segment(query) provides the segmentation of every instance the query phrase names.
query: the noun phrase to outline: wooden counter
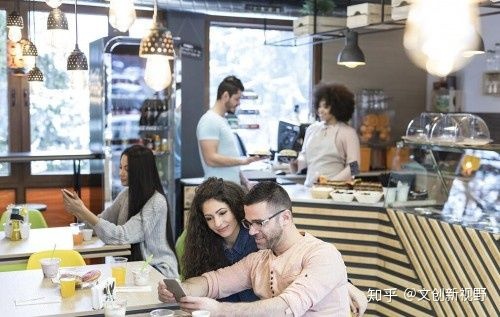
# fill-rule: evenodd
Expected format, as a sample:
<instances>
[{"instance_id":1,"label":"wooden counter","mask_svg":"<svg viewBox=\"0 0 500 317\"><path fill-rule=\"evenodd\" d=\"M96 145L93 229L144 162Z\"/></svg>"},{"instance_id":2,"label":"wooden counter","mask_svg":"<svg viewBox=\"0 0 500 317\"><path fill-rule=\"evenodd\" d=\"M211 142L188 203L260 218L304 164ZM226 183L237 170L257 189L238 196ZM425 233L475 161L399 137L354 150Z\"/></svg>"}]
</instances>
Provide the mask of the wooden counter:
<instances>
[{"instance_id":1,"label":"wooden counter","mask_svg":"<svg viewBox=\"0 0 500 317\"><path fill-rule=\"evenodd\" d=\"M500 276L499 272L500 254L498 247L500 235L452 224L439 220L397 210L385 209L380 203L375 205L347 204L334 203L330 200L316 200L308 198L303 189L285 186L290 194L293 202L294 221L298 228L326 241L333 243L342 254L347 267L349 277L353 283L365 292L370 300L366 316L496 316L500 308Z\"/></svg>"}]
</instances>

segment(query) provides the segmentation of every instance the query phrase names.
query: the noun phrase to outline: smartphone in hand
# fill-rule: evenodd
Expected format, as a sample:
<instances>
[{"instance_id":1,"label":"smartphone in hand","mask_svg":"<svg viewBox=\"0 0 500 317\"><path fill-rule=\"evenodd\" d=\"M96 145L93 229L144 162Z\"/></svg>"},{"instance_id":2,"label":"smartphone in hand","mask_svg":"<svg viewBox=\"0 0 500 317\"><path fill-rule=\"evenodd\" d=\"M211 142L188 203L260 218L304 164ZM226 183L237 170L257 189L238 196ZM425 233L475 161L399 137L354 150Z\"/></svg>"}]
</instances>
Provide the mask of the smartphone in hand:
<instances>
[{"instance_id":1,"label":"smartphone in hand","mask_svg":"<svg viewBox=\"0 0 500 317\"><path fill-rule=\"evenodd\" d=\"M75 193L63 188L62 191L65 194L71 198L76 199L75 195L76 197Z\"/></svg>"},{"instance_id":2,"label":"smartphone in hand","mask_svg":"<svg viewBox=\"0 0 500 317\"><path fill-rule=\"evenodd\" d=\"M173 293L175 298L178 303L180 299L181 298L188 295L187 294L183 288L179 280L174 278L166 278L165 277L164 282L168 290Z\"/></svg>"}]
</instances>

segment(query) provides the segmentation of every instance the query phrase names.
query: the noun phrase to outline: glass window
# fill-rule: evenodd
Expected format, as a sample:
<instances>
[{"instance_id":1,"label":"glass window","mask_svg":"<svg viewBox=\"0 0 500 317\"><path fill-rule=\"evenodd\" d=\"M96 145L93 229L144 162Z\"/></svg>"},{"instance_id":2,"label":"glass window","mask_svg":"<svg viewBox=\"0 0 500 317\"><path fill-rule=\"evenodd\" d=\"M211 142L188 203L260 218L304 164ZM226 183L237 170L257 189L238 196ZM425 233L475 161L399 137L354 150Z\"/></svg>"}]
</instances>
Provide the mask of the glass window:
<instances>
[{"instance_id":1,"label":"glass window","mask_svg":"<svg viewBox=\"0 0 500 317\"><path fill-rule=\"evenodd\" d=\"M7 71L7 57L6 53L7 47L7 39L6 16L6 12L0 9L0 81L0 118L2 118L0 121L0 153L4 153L8 152L8 120L5 119L8 118L8 92L7 88L8 84ZM9 163L0 163L0 176L5 176L9 175Z\"/></svg>"},{"instance_id":2,"label":"glass window","mask_svg":"<svg viewBox=\"0 0 500 317\"><path fill-rule=\"evenodd\" d=\"M242 128L237 131L248 151L263 149L277 149L277 143L278 119L307 122L309 113L309 98L311 87L311 46L281 47L265 45L265 40L270 41L293 37L293 33L289 31L269 30L230 27L210 26L210 106L214 105L218 85L225 76L234 75L241 79L245 88L245 93L258 99L242 99L240 109L259 110L259 116L238 114L239 125L250 127L254 124L259 124L259 129Z\"/></svg>"},{"instance_id":3,"label":"glass window","mask_svg":"<svg viewBox=\"0 0 500 317\"><path fill-rule=\"evenodd\" d=\"M88 85L81 90L70 89L66 66L67 57L74 48L75 42L75 23L74 14L66 13L70 29L66 36L65 47L61 49L55 49L49 44L46 27L46 23L36 23L36 30L32 34L32 42L34 39L39 53L37 64L44 74L45 81L43 87L30 87L30 99L31 151L49 151L79 149L89 149L89 100ZM78 14L78 24L79 28L78 41L79 47L89 59L89 43L97 39L107 36L108 24L107 16L101 15ZM38 161L31 163L31 174L72 173L72 161ZM47 12L35 12L36 21L46 21L48 16ZM82 172L88 173L88 162L83 162Z\"/></svg>"}]
</instances>

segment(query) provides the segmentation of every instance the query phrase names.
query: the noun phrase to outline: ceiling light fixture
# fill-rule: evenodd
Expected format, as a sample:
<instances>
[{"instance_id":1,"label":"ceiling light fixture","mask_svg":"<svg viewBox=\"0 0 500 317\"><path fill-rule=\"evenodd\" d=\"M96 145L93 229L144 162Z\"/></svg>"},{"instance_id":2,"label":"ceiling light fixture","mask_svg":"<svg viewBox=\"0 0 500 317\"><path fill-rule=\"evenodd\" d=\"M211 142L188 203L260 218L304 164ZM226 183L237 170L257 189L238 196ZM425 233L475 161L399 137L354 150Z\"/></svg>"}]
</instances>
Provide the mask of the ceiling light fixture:
<instances>
[{"instance_id":1,"label":"ceiling light fixture","mask_svg":"<svg viewBox=\"0 0 500 317\"><path fill-rule=\"evenodd\" d=\"M109 22L111 26L121 32L125 32L129 29L136 19L136 13L133 0L111 0L109 10Z\"/></svg>"},{"instance_id":2,"label":"ceiling light fixture","mask_svg":"<svg viewBox=\"0 0 500 317\"><path fill-rule=\"evenodd\" d=\"M26 62L26 58L33 56L32 61L33 65L29 71L27 75L27 80L29 83L31 88L35 89L39 89L43 85L44 79L43 73L36 65L36 58L38 55L37 49L34 43L29 42L33 45L26 45L23 47L23 51L25 66L27 63L31 63L31 61ZM33 30L33 42L35 42L36 38L36 23L35 16L34 3L30 0L31 9L29 14L32 14L33 28L32 30L30 26L30 31ZM25 55L24 49L28 46L27 50ZM35 54L32 52L35 51Z\"/></svg>"},{"instance_id":3,"label":"ceiling light fixture","mask_svg":"<svg viewBox=\"0 0 500 317\"><path fill-rule=\"evenodd\" d=\"M50 11L47 21L47 29L49 34L48 39L48 44L53 47L57 49L63 50L67 42L67 35L69 31L68 26L68 22L66 17L64 13L59 8L55 8Z\"/></svg>"},{"instance_id":4,"label":"ceiling light fixture","mask_svg":"<svg viewBox=\"0 0 500 317\"><path fill-rule=\"evenodd\" d=\"M484 40L483 39L479 32L476 31L476 43L477 43L476 47L468 49L469 50L464 51L463 55L468 58L472 57L472 56L484 54L485 52Z\"/></svg>"},{"instance_id":5,"label":"ceiling light fixture","mask_svg":"<svg viewBox=\"0 0 500 317\"><path fill-rule=\"evenodd\" d=\"M75 0L74 13L75 11L75 47L69 56L67 60L67 68L70 79L71 87L74 89L82 89L86 86L87 80L88 68L88 64L87 59L84 53L79 49L78 44L78 23L77 4L77 0Z\"/></svg>"},{"instance_id":6,"label":"ceiling light fixture","mask_svg":"<svg viewBox=\"0 0 500 317\"><path fill-rule=\"evenodd\" d=\"M28 20L27 31L27 39L24 44L22 48L22 52L24 67L29 70L35 66L36 57L38 56L38 52L36 47L34 43L30 39L30 34L33 29L31 26L31 22L35 23L34 20L30 18L32 13L31 6L33 1L29 0L28 3L28 11L27 16Z\"/></svg>"},{"instance_id":7,"label":"ceiling light fixture","mask_svg":"<svg viewBox=\"0 0 500 317\"><path fill-rule=\"evenodd\" d=\"M22 17L18 12L14 10L7 16L6 25L8 29L8 39L14 42L18 42L22 37L22 30L24 26L23 18ZM19 1L17 1L17 7L19 11Z\"/></svg>"},{"instance_id":8,"label":"ceiling light fixture","mask_svg":"<svg viewBox=\"0 0 500 317\"><path fill-rule=\"evenodd\" d=\"M154 5L153 24L148 35L142 39L140 43L139 54L140 57L146 58L145 79L147 85L157 92L167 88L172 82L172 73L170 65L170 61L173 60L175 55L172 35L161 23L157 21L157 0L154 0Z\"/></svg>"},{"instance_id":9,"label":"ceiling light fixture","mask_svg":"<svg viewBox=\"0 0 500 317\"><path fill-rule=\"evenodd\" d=\"M339 54L337 58L337 64L351 68L356 68L354 67L365 65L365 57L362 51L358 45L358 33L354 31L348 30L345 36L345 46Z\"/></svg>"},{"instance_id":10,"label":"ceiling light fixture","mask_svg":"<svg viewBox=\"0 0 500 317\"><path fill-rule=\"evenodd\" d=\"M59 7L61 5L62 1L63 0L47 0L45 1L47 5L54 9Z\"/></svg>"},{"instance_id":11,"label":"ceiling light fixture","mask_svg":"<svg viewBox=\"0 0 500 317\"><path fill-rule=\"evenodd\" d=\"M411 2L410 9L406 23L404 37L404 46L409 57L415 64L433 75L443 77L462 67L471 59L464 58L464 52L472 47L476 47L478 39L477 32L479 26L477 1L468 0L416 0Z\"/></svg>"}]
</instances>

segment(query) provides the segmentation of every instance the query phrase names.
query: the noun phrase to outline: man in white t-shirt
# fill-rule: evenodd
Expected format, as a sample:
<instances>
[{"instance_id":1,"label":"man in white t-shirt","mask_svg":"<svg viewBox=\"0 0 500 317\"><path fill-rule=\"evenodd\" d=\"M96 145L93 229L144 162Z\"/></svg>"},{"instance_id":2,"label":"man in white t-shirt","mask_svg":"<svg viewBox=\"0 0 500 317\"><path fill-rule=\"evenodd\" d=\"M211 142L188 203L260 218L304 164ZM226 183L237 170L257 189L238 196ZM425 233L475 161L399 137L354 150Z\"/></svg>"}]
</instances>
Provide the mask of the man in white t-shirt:
<instances>
[{"instance_id":1,"label":"man in white t-shirt","mask_svg":"<svg viewBox=\"0 0 500 317\"><path fill-rule=\"evenodd\" d=\"M222 178L240 184L246 185L246 180L240 172L240 166L262 159L258 157L241 157L239 152L237 140L225 117L226 112L233 113L239 105L242 92L245 89L242 83L236 76L227 76L219 85L217 92L217 99L213 107L206 112L200 119L197 126L197 135L199 151L205 178L213 176Z\"/></svg>"}]
</instances>

